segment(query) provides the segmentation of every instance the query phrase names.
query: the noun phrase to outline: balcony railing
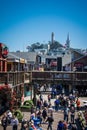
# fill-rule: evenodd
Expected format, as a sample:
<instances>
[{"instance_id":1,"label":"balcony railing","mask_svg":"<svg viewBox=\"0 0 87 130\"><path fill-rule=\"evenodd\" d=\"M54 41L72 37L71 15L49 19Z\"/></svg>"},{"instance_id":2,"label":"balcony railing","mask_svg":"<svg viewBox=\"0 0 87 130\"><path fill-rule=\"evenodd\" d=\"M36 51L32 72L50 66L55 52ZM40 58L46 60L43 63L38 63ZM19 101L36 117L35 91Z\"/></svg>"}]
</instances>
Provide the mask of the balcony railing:
<instances>
[{"instance_id":1,"label":"balcony railing","mask_svg":"<svg viewBox=\"0 0 87 130\"><path fill-rule=\"evenodd\" d=\"M31 71L27 72L21 71L23 72L17 71L19 72L0 72L0 84L8 83L9 84L13 84L11 85L15 86L19 84L28 83L34 81L54 81L52 80L58 81L62 81L77 82L86 82L87 85L87 72L75 72L69 71L71 72L64 71L60 72L62 71L46 71L42 72L38 71Z\"/></svg>"},{"instance_id":2,"label":"balcony railing","mask_svg":"<svg viewBox=\"0 0 87 130\"><path fill-rule=\"evenodd\" d=\"M70 81L81 81L79 80L83 81L87 81L87 72L77 72L69 71L71 72L63 71L43 71L45 72L34 71L36 72L32 71L32 80L61 80L65 81L63 80Z\"/></svg>"},{"instance_id":3,"label":"balcony railing","mask_svg":"<svg viewBox=\"0 0 87 130\"><path fill-rule=\"evenodd\" d=\"M24 82L24 72L0 72L0 84L7 83L8 84L12 84L14 86L18 84L20 84Z\"/></svg>"}]
</instances>

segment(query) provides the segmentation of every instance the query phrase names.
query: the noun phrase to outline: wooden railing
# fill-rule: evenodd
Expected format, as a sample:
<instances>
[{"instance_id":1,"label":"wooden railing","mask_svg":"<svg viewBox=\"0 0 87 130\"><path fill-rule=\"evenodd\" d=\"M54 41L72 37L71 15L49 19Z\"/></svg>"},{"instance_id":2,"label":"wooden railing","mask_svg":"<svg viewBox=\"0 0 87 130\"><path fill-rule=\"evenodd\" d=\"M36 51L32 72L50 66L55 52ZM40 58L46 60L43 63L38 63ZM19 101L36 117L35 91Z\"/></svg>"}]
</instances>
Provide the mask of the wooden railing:
<instances>
[{"instance_id":1,"label":"wooden railing","mask_svg":"<svg viewBox=\"0 0 87 130\"><path fill-rule=\"evenodd\" d=\"M32 81L36 80L39 81L54 81L55 79L55 81L70 82L72 85L74 81L75 82L78 83L81 82L87 84L87 72L77 72L69 71L71 72L63 71L46 71L42 72L34 71L36 72L32 71Z\"/></svg>"},{"instance_id":2,"label":"wooden railing","mask_svg":"<svg viewBox=\"0 0 87 130\"><path fill-rule=\"evenodd\" d=\"M0 72L0 84L7 83L8 84L12 84L13 86L17 86L15 85L20 84L24 82L24 72Z\"/></svg>"},{"instance_id":3,"label":"wooden railing","mask_svg":"<svg viewBox=\"0 0 87 130\"><path fill-rule=\"evenodd\" d=\"M59 71L46 71L42 72L38 71L31 71L27 72L21 71L23 72L17 71L19 72L0 72L0 84L6 83L11 84L14 86L15 86L22 83L28 83L34 81L38 80L37 81L37 82L40 81L53 81L53 80L58 81L62 81L77 82L85 82L87 85L87 72L75 72L69 71L71 72L61 71L63 72Z\"/></svg>"}]
</instances>

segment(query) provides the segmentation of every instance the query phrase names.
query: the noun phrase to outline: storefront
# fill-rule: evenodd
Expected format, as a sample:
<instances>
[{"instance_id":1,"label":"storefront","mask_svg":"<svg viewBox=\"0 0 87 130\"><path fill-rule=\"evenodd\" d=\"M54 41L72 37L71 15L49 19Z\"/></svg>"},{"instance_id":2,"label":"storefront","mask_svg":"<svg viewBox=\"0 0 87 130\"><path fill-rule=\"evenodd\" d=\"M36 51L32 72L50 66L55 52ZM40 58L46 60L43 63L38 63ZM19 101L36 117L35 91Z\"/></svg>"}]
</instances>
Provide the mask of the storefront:
<instances>
[{"instance_id":1,"label":"storefront","mask_svg":"<svg viewBox=\"0 0 87 130\"><path fill-rule=\"evenodd\" d=\"M19 61L18 59L8 59L7 66L7 71L19 71L20 66Z\"/></svg>"},{"instance_id":2,"label":"storefront","mask_svg":"<svg viewBox=\"0 0 87 130\"><path fill-rule=\"evenodd\" d=\"M32 94L32 88L31 84L27 83L25 84L24 85L24 95L25 97L30 96L31 98Z\"/></svg>"}]
</instances>

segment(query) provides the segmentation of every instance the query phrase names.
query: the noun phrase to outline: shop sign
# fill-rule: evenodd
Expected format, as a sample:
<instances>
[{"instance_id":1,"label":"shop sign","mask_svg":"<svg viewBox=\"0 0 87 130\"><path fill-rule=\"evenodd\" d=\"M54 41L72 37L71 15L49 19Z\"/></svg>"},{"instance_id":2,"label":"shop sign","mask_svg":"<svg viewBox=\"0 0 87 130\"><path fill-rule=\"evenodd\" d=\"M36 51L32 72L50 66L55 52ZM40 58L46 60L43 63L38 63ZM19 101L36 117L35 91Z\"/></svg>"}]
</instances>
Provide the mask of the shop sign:
<instances>
[{"instance_id":1,"label":"shop sign","mask_svg":"<svg viewBox=\"0 0 87 130\"><path fill-rule=\"evenodd\" d=\"M83 63L78 62L73 65L78 68L83 67Z\"/></svg>"}]
</instances>

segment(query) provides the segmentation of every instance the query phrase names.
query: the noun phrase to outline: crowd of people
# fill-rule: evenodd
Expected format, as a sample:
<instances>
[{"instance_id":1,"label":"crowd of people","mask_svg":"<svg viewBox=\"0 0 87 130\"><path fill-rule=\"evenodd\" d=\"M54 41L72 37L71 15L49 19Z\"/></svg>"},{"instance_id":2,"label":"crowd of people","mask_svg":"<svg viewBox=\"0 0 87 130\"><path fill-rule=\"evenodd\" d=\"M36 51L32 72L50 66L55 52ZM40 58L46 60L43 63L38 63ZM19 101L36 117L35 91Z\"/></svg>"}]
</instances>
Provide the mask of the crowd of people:
<instances>
[{"instance_id":1,"label":"crowd of people","mask_svg":"<svg viewBox=\"0 0 87 130\"><path fill-rule=\"evenodd\" d=\"M51 103L51 94L48 94L47 96L47 100L45 99L44 98L42 94L40 94L37 100L36 107L32 106L30 113L30 118L27 120L23 118L21 122L21 125L20 130L44 130L42 126L42 124L46 125L47 126L46 129L49 130L54 130L53 128L53 124L55 121L54 113L58 113L57 114L61 112L63 116L63 118L59 120L58 118L58 124L57 122L55 130L80 130L80 129L78 129L75 121L76 117L76 114L79 110L80 112L81 103L80 99L74 95L72 94L71 94L68 96L67 97L63 94L58 95L54 100L54 104ZM12 126L12 130L18 130L19 121L18 120L16 116L12 114L10 110L8 110L3 116L1 120L1 124L3 128L3 130L6 130L7 126L10 125ZM85 129L81 128L81 129L82 130L86 130L86 126Z\"/></svg>"},{"instance_id":2,"label":"crowd of people","mask_svg":"<svg viewBox=\"0 0 87 130\"><path fill-rule=\"evenodd\" d=\"M11 125L12 126L12 130L17 130L19 121L18 120L16 116L12 114L13 113L9 110L5 113L4 112L4 116L3 114L1 121L1 124L3 128L3 130L6 130L8 125Z\"/></svg>"}]
</instances>

